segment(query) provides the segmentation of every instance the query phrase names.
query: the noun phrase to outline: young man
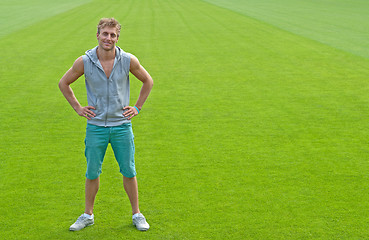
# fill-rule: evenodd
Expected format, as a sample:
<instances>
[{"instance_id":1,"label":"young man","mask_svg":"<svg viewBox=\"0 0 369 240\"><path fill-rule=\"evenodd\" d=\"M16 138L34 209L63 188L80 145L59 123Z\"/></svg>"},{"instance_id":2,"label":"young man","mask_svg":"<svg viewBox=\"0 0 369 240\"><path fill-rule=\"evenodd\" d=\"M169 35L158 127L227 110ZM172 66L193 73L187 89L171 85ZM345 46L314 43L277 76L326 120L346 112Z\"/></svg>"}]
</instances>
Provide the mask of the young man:
<instances>
[{"instance_id":1,"label":"young man","mask_svg":"<svg viewBox=\"0 0 369 240\"><path fill-rule=\"evenodd\" d=\"M85 153L87 164L85 191L85 211L70 228L71 231L78 231L94 223L93 206L99 186L99 177L104 157L108 145L110 142L123 177L123 185L131 203L133 216L133 223L138 230L145 231L149 229L149 225L139 209L138 194L134 157L134 144L131 123L131 119L138 115L152 88L153 81L150 75L140 64L137 58L116 46L119 37L121 26L114 18L102 18L98 24L97 33L98 46L88 51L76 60L73 65L60 80L59 87L64 96L76 112L81 116L87 119L87 123L85 143ZM84 74L88 101L88 106L81 106L74 94L70 85ZM137 102L134 106L129 106L129 71L143 83Z\"/></svg>"}]
</instances>

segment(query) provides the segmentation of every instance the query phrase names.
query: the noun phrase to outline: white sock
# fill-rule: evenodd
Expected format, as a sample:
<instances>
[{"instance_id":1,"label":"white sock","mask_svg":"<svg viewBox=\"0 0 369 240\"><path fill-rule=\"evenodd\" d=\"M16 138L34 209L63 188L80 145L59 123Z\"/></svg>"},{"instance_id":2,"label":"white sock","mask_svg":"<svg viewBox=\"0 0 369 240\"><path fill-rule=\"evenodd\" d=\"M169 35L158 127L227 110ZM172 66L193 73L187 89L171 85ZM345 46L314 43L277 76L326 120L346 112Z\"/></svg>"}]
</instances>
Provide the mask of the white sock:
<instances>
[{"instance_id":1,"label":"white sock","mask_svg":"<svg viewBox=\"0 0 369 240\"><path fill-rule=\"evenodd\" d=\"M91 215L85 213L83 214L86 218L91 219L95 216L93 214Z\"/></svg>"}]
</instances>

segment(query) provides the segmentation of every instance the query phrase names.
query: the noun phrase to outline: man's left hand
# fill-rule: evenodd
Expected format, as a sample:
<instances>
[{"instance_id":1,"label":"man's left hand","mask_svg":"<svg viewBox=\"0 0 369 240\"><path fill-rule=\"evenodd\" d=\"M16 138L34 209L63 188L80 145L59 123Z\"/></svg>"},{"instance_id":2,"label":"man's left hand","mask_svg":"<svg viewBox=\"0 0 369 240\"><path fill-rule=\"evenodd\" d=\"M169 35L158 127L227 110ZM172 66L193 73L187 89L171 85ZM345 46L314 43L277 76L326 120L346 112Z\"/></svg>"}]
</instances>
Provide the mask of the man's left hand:
<instances>
[{"instance_id":1,"label":"man's left hand","mask_svg":"<svg viewBox=\"0 0 369 240\"><path fill-rule=\"evenodd\" d=\"M139 113L135 107L127 106L122 109L126 111L123 114L124 117L128 117L128 120L132 119L135 116L139 114L137 113Z\"/></svg>"}]
</instances>

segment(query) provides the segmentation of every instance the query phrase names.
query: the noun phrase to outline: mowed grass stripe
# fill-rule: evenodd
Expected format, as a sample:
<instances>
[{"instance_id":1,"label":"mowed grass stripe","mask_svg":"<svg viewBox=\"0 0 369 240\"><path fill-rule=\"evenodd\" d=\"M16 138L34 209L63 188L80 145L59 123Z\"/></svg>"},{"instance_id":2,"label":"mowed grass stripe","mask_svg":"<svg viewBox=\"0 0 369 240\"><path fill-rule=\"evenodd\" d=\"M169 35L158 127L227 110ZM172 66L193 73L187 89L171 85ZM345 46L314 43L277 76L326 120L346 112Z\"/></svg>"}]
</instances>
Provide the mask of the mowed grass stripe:
<instances>
[{"instance_id":1,"label":"mowed grass stripe","mask_svg":"<svg viewBox=\"0 0 369 240\"><path fill-rule=\"evenodd\" d=\"M223 238L286 239L307 238L362 237L366 232L358 223L368 217L359 213L367 204L365 191L367 179L362 169L366 169L365 120L361 116L367 109L366 90L368 85L361 80L367 73L364 61L225 10L195 1L141 1L136 5L117 5L100 9L94 7L107 2L100 1L51 19L54 25L40 24L36 29L56 34L40 44L34 36L25 33L37 32L33 27L22 33L22 47L34 47L19 60L9 51L6 67L14 72L6 72L9 82L1 93L12 101L3 111L8 134L2 138L14 141L3 148L7 155L2 184L1 208L6 208L4 220L13 219L18 210L25 209L27 214L34 213L34 222L25 227L25 220L7 221L5 235L17 229L17 237L36 235L65 238L110 237L114 239L128 235L145 239L178 238ZM122 22L126 27L119 42L124 49L137 55L155 79L154 90L141 116L134 121L137 149L137 161L142 206L153 227L146 235L138 234L129 224L129 202L122 200L123 192L117 167L109 150L104 166L101 189L98 196L96 208L99 224L83 232L72 235L65 230L83 208L83 154L84 122L75 115L58 91L56 83L75 58L97 43L93 35L98 18L102 15L124 16ZM73 87L81 102L85 101L83 78ZM21 110L21 104L26 101L33 108ZM85 19L79 15L82 10L90 13ZM15 65L25 66L25 71L16 71ZM133 92L140 87L132 78ZM54 61L44 58L48 52ZM17 137L22 143L17 145L13 137ZM19 100L14 94L22 94Z\"/></svg>"},{"instance_id":2,"label":"mowed grass stripe","mask_svg":"<svg viewBox=\"0 0 369 240\"><path fill-rule=\"evenodd\" d=\"M35 0L31 2L26 0L2 0L0 3L0 9L1 13L0 20L0 27L4 29L0 34L0 39L11 33L20 30L45 19L50 18L55 15L62 13L84 4L90 2L90 0L80 0L76 1L72 0L55 1Z\"/></svg>"},{"instance_id":3,"label":"mowed grass stripe","mask_svg":"<svg viewBox=\"0 0 369 240\"><path fill-rule=\"evenodd\" d=\"M365 58L369 58L369 54L367 37L368 21L368 11L369 5L367 1L363 0L343 0L333 2L329 0L315 1L313 0L309 1L287 0L282 1L264 0L260 1L256 0L245 1L239 0L203 0L206 2L217 5L259 20L288 31L320 42Z\"/></svg>"}]
</instances>

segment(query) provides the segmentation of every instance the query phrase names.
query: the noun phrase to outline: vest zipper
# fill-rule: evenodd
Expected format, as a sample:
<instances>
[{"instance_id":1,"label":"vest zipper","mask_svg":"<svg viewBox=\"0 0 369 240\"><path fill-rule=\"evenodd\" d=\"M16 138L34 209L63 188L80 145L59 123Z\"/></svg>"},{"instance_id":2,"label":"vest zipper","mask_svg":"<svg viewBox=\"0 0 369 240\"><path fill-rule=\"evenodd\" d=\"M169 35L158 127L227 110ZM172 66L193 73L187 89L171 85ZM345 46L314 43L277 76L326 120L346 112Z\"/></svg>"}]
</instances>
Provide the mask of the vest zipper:
<instances>
[{"instance_id":1,"label":"vest zipper","mask_svg":"<svg viewBox=\"0 0 369 240\"><path fill-rule=\"evenodd\" d=\"M105 127L107 127L107 121L109 110L109 79L107 78L106 77L107 81L107 107L106 112L105 123Z\"/></svg>"},{"instance_id":2,"label":"vest zipper","mask_svg":"<svg viewBox=\"0 0 369 240\"><path fill-rule=\"evenodd\" d=\"M103 71L107 80L107 108L105 120L105 127L107 127L107 122L109 110L109 101L110 97L109 92L110 94L109 87L109 83L114 70L115 68L116 62L114 59L114 62L113 67L109 76L109 78L107 78L104 69Z\"/></svg>"}]
</instances>

